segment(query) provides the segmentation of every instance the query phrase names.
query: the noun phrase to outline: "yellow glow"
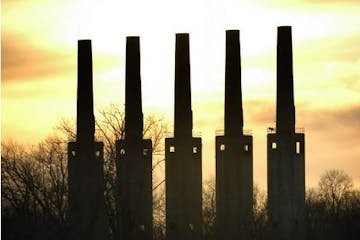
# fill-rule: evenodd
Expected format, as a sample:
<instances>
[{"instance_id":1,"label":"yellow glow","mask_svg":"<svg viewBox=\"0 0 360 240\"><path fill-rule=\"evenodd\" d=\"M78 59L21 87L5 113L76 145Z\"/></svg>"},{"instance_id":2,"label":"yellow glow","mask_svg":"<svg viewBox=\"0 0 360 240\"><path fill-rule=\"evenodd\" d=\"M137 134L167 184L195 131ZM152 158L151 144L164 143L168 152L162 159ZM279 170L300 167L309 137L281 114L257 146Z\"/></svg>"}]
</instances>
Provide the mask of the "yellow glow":
<instances>
[{"instance_id":1,"label":"yellow glow","mask_svg":"<svg viewBox=\"0 0 360 240\"><path fill-rule=\"evenodd\" d=\"M341 155L331 155L326 152L332 144L328 133L335 131L330 126L324 130L314 127L316 118L309 112L340 111L345 108L358 108L360 101L359 88L360 40L360 5L355 3L315 3L299 0L288 3L278 0L266 1L262 0L250 1L227 0L175 1L162 0L148 1L142 0L130 1L106 0L100 1L74 0L52 1L40 0L36 1L3 1L2 24L3 53L8 55L2 56L2 139L12 138L27 142L39 140L51 131L58 118L76 114L76 41L80 38L91 38L93 46L95 107L101 107L113 102L121 105L124 101L125 49L125 38L129 35L141 35L141 70L144 113L160 113L165 115L172 125L173 118L174 42L176 32L190 32L192 91L194 119L194 129L203 132L205 175L214 175L214 130L223 128L223 113L225 50L225 29L241 29L242 77L245 125L254 130L254 157L255 181L265 187L266 173L266 162L265 135L267 125L273 122L276 90L276 26L281 25L293 25L295 100L298 111L297 120L308 130L309 148L307 154L308 184L314 184L322 166L343 168L351 173L355 181L360 182L360 172L352 169L360 169L359 164L353 159L360 154L355 148L346 155L350 160L342 165L336 159ZM350 146L356 146L360 144L358 139Z\"/></svg>"}]
</instances>

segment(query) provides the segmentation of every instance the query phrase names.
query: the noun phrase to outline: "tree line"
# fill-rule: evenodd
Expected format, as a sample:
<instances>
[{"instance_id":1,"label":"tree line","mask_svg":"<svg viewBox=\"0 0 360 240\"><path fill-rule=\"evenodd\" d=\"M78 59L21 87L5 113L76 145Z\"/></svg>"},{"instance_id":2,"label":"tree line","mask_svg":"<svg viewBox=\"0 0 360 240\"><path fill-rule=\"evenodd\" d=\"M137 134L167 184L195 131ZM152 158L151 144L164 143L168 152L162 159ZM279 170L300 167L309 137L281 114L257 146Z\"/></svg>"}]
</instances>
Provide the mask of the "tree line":
<instances>
[{"instance_id":1,"label":"tree line","mask_svg":"<svg viewBox=\"0 0 360 240\"><path fill-rule=\"evenodd\" d=\"M66 239L67 227L66 219L67 209L67 143L76 139L74 120L63 119L57 126L53 135L35 145L29 146L21 145L13 141L1 142L1 201L2 229L1 238L6 239L24 239L28 240L37 239ZM335 169L326 171L321 175L317 188L308 189L306 193L306 221L307 239L357 239L360 234L360 191L353 187L352 179L343 171ZM115 140L124 138L125 121L123 111L117 106L112 105L98 111L99 115L96 122L96 140L104 142L104 155L105 205L110 239L116 239L119 233L118 214L115 205L116 176L115 171ZM165 239L165 192L163 175L159 173L164 170L164 148L163 141L168 131L167 123L161 118L156 116L150 116L145 119L144 130L144 137L152 139L153 147L153 199L154 239L159 240ZM216 195L214 179L209 179L203 183L203 239L215 239ZM257 186L254 186L254 218L250 229L254 239L267 239L267 200L266 193Z\"/></svg>"}]
</instances>

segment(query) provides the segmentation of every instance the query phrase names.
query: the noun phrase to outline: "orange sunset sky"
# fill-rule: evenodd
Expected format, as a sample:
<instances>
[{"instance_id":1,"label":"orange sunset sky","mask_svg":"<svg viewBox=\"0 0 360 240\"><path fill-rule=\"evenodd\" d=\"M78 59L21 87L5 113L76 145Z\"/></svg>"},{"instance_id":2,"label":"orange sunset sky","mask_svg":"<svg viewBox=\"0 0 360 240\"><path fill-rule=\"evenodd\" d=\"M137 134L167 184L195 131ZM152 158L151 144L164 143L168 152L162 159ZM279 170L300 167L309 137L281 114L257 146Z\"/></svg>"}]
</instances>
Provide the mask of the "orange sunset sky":
<instances>
[{"instance_id":1,"label":"orange sunset sky","mask_svg":"<svg viewBox=\"0 0 360 240\"><path fill-rule=\"evenodd\" d=\"M295 103L297 127L304 127L306 132L306 183L308 187L316 186L319 176L327 169L342 169L352 177L356 186L360 185L360 2L356 0L295 0L291 1L271 0L199 0L152 0L106 0L98 1L64 0L60 1L44 0L1 0L1 135L2 141L12 139L22 143L35 143L48 136L61 117L76 117L77 39L89 38L93 40L94 82L94 94L95 108L101 108L113 103L124 104L125 68L125 38L129 35L139 35L141 43L141 64L143 107L144 115L157 114L166 117L171 127L173 120L173 101L175 32L190 32L191 77L194 130L203 133L203 162L204 180L215 174L215 130L223 129L224 70L225 66L225 29L240 29L242 64L242 79L245 128L252 129L254 138L254 182L266 189L266 129L275 122L276 74L276 27L280 25L292 25L293 35Z\"/></svg>"}]
</instances>

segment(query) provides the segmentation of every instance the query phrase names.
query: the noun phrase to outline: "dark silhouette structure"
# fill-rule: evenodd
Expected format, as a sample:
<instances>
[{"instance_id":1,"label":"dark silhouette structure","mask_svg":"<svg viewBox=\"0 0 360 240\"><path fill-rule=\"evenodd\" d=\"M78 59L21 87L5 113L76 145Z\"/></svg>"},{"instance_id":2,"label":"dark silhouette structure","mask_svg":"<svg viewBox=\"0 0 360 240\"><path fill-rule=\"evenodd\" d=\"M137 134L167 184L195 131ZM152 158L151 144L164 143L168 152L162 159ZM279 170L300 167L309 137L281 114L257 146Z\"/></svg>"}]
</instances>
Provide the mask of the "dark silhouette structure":
<instances>
[{"instance_id":1,"label":"dark silhouette structure","mask_svg":"<svg viewBox=\"0 0 360 240\"><path fill-rule=\"evenodd\" d=\"M152 164L152 144L151 140L143 140L143 119L141 93L140 60L140 50L139 37L127 37L126 52L126 83L125 106L125 140L116 140L117 179L119 188L118 190L117 209L119 214L120 232L119 239L138 240L148 240L152 239Z\"/></svg>"},{"instance_id":2,"label":"dark silhouette structure","mask_svg":"<svg viewBox=\"0 0 360 240\"><path fill-rule=\"evenodd\" d=\"M92 62L91 40L78 40L78 76L77 99L77 129L76 142L68 142L68 175L69 197L69 209L68 220L70 229L69 234L69 238L75 240L81 239L98 240L105 239L106 234L105 227L104 194L103 157L103 143L94 141L95 122L93 112Z\"/></svg>"},{"instance_id":3,"label":"dark silhouette structure","mask_svg":"<svg viewBox=\"0 0 360 240\"><path fill-rule=\"evenodd\" d=\"M291 27L287 26L279 26L278 31L277 56L277 92L276 129L270 128L267 136L268 172L268 208L270 228L270 239L285 239L283 240L305 239L304 220L305 196L305 174L304 133L296 131L295 126L295 114L293 82L292 40L291 31Z\"/></svg>"},{"instance_id":4,"label":"dark silhouette structure","mask_svg":"<svg viewBox=\"0 0 360 240\"><path fill-rule=\"evenodd\" d=\"M222 136L216 136L216 231L217 239L250 239L250 226L252 218L253 198L253 140L251 135L244 133L243 126L242 92L241 89L241 68L240 55L239 30L228 30L226 33L226 59L225 82L225 134Z\"/></svg>"},{"instance_id":5,"label":"dark silhouette structure","mask_svg":"<svg viewBox=\"0 0 360 240\"><path fill-rule=\"evenodd\" d=\"M176 35L175 66L175 97L174 138L165 138L165 154L166 164L165 168L166 178L166 240L193 240L201 238L202 220L202 189L201 138L196 138L192 137L192 118L191 101L190 78L189 41L189 34L182 33Z\"/></svg>"}]
</instances>

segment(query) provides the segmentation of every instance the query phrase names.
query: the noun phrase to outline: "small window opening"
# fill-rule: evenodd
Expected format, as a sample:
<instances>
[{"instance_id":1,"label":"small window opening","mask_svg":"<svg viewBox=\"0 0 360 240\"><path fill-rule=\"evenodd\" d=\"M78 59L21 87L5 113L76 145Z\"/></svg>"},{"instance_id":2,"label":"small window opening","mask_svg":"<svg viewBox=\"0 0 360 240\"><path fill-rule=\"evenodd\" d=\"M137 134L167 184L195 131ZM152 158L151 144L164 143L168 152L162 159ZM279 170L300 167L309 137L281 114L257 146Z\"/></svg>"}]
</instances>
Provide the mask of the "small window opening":
<instances>
[{"instance_id":1,"label":"small window opening","mask_svg":"<svg viewBox=\"0 0 360 240\"><path fill-rule=\"evenodd\" d=\"M296 142L296 154L300 154L300 142Z\"/></svg>"},{"instance_id":2,"label":"small window opening","mask_svg":"<svg viewBox=\"0 0 360 240\"><path fill-rule=\"evenodd\" d=\"M169 151L172 153L176 152L175 151L175 146L170 146Z\"/></svg>"},{"instance_id":3,"label":"small window opening","mask_svg":"<svg viewBox=\"0 0 360 240\"><path fill-rule=\"evenodd\" d=\"M123 148L120 149L120 154L123 155L125 155L125 149Z\"/></svg>"},{"instance_id":4,"label":"small window opening","mask_svg":"<svg viewBox=\"0 0 360 240\"><path fill-rule=\"evenodd\" d=\"M143 155L146 156L149 154L149 149L148 148L144 148L143 151Z\"/></svg>"},{"instance_id":5,"label":"small window opening","mask_svg":"<svg viewBox=\"0 0 360 240\"><path fill-rule=\"evenodd\" d=\"M189 227L190 231L194 231L194 226L191 222L189 225Z\"/></svg>"},{"instance_id":6,"label":"small window opening","mask_svg":"<svg viewBox=\"0 0 360 240\"><path fill-rule=\"evenodd\" d=\"M100 157L100 151L96 151L95 153L96 157Z\"/></svg>"},{"instance_id":7,"label":"small window opening","mask_svg":"<svg viewBox=\"0 0 360 240\"><path fill-rule=\"evenodd\" d=\"M198 153L198 148L197 147L193 147L193 152L194 154Z\"/></svg>"},{"instance_id":8,"label":"small window opening","mask_svg":"<svg viewBox=\"0 0 360 240\"><path fill-rule=\"evenodd\" d=\"M220 146L220 150L223 151L225 151L225 144L221 144Z\"/></svg>"},{"instance_id":9,"label":"small window opening","mask_svg":"<svg viewBox=\"0 0 360 240\"><path fill-rule=\"evenodd\" d=\"M276 142L272 142L272 146L271 144L272 149L277 149L277 143Z\"/></svg>"},{"instance_id":10,"label":"small window opening","mask_svg":"<svg viewBox=\"0 0 360 240\"><path fill-rule=\"evenodd\" d=\"M245 144L243 147L244 151L247 151L245 152L249 151L249 145Z\"/></svg>"}]
</instances>

